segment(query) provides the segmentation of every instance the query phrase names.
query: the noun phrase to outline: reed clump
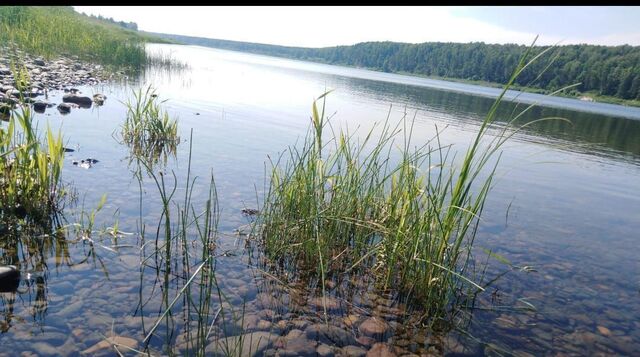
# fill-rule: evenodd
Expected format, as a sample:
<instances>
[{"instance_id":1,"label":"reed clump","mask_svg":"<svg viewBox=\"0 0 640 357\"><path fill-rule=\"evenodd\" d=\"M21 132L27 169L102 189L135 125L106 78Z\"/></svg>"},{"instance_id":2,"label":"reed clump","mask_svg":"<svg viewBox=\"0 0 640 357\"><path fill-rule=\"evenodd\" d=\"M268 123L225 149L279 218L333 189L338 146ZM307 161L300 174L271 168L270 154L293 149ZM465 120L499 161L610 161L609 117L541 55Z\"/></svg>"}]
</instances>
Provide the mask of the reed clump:
<instances>
[{"instance_id":1,"label":"reed clump","mask_svg":"<svg viewBox=\"0 0 640 357\"><path fill-rule=\"evenodd\" d=\"M145 158L151 163L155 162L164 155L165 157L169 154L175 154L176 147L180 140L178 135L177 120L170 117L168 113L162 109L157 96L150 85L145 91L141 88L137 90L132 90L134 96L125 103L127 110L127 115L121 131L121 135L123 142L130 146L134 157Z\"/></svg>"},{"instance_id":2,"label":"reed clump","mask_svg":"<svg viewBox=\"0 0 640 357\"><path fill-rule=\"evenodd\" d=\"M471 253L478 223L494 177L499 158L498 150L512 134L503 125L496 135L486 136L496 118L496 112L504 94L518 75L530 62L525 61L531 49L520 61L509 83L491 108L461 160L457 160L450 146L441 145L438 134L425 144L414 145L412 135L413 122L405 120L391 126L389 119L377 129L372 129L361 142L344 129L334 133L325 114L326 92L313 103L310 129L301 148L289 148L277 162L271 163L270 178L259 223L266 252L272 259L291 269L302 266L316 267L322 283L328 275L350 273L374 275L380 289L392 288L423 309L430 318L443 318L463 293L472 294L484 290L472 269ZM325 132L331 127L330 137Z\"/></svg>"},{"instance_id":3,"label":"reed clump","mask_svg":"<svg viewBox=\"0 0 640 357\"><path fill-rule=\"evenodd\" d=\"M21 218L28 217L35 220L46 219L52 214L60 212L66 192L61 182L61 176L64 154L62 134L53 132L51 128L47 126L46 135L46 140L42 140L33 124L33 113L29 107L20 107L20 110L11 110L9 119L6 127L0 127L0 218L3 220L15 217Z\"/></svg>"}]
</instances>

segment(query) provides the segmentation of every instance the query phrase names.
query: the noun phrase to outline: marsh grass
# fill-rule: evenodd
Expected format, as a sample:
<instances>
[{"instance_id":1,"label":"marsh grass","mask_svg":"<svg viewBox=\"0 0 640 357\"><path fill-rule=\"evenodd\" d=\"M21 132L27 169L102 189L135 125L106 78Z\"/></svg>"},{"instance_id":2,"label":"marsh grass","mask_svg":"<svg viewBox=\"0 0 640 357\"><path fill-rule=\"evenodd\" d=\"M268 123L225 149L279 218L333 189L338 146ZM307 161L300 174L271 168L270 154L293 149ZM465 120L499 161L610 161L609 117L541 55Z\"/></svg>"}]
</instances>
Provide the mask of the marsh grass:
<instances>
[{"instance_id":1,"label":"marsh grass","mask_svg":"<svg viewBox=\"0 0 640 357\"><path fill-rule=\"evenodd\" d=\"M490 109L460 161L452 148L441 144L438 131L426 144L414 144L413 121L405 118L395 125L388 119L367 133L361 141L346 130L334 131L325 113L326 92L313 102L310 128L301 148L291 147L276 162L272 162L262 212L258 222L267 255L293 270L300 266L314 267L322 283L328 277L354 272L358 274L372 274L381 290L392 289L401 293L411 304L422 307L424 320L445 319L454 302L464 304L463 296L471 296L482 291L482 268L476 270L471 258L473 244L485 201L492 186L500 156L499 149L518 130L511 130L509 125L493 126L498 108L505 94L519 74L544 53L531 57L532 46L520 60L509 82ZM513 114L510 124L530 109L533 105ZM326 289L321 282L322 295Z\"/></svg>"},{"instance_id":2,"label":"marsh grass","mask_svg":"<svg viewBox=\"0 0 640 357\"><path fill-rule=\"evenodd\" d=\"M167 156L171 155L175 156L176 148L179 143L180 139L178 135L177 120L170 117L168 113L161 108L161 103L158 101L157 96L150 85L144 90L141 88L137 90L132 89L132 97L125 104L127 108L127 115L121 129L121 135L122 141L130 147L132 154L132 158L143 158L150 164L157 162L161 159L166 160Z\"/></svg>"},{"instance_id":3,"label":"marsh grass","mask_svg":"<svg viewBox=\"0 0 640 357\"><path fill-rule=\"evenodd\" d=\"M63 200L67 193L61 182L61 175L64 159L63 139L60 132L56 133L48 126L46 132L46 140L41 139L37 129L33 123L33 113L29 107L25 106L12 111L6 127L0 127L0 218L5 219L13 217L26 218L33 220L48 220L52 214L58 213L62 210Z\"/></svg>"},{"instance_id":4,"label":"marsh grass","mask_svg":"<svg viewBox=\"0 0 640 357\"><path fill-rule=\"evenodd\" d=\"M138 68L144 65L146 56L143 44L144 38L133 31L123 29L94 20L76 13L71 7L42 7L8 6L0 8L0 43L7 44L12 44L23 50L49 59L61 55L72 55L88 61L93 61L120 68L125 67Z\"/></svg>"},{"instance_id":5,"label":"marsh grass","mask_svg":"<svg viewBox=\"0 0 640 357\"><path fill-rule=\"evenodd\" d=\"M157 171L143 159L139 161L141 165L136 175L141 187L141 206L143 181L146 175L156 187L160 198L161 217L153 228L148 230L141 209L140 220L140 230L143 244L140 277L141 285L150 278L158 285L162 309L151 326L143 326L145 348L148 349L152 340L164 337L166 340L163 345L169 355L180 354L194 356L204 356L206 347L217 337L217 326L227 326L242 318L244 309L240 311L229 303L217 280L216 273L217 258L228 253L220 252L217 246L217 229L219 218L219 210L215 182L212 174L209 181L208 193L201 205L194 202L193 192L198 178L191 175L191 145L186 175L183 181L179 181L175 173L168 175L162 171ZM136 313L145 316L145 305L155 296L146 296L141 292ZM226 355L237 355L236 350L241 347L228 343L223 339L221 343ZM182 332L184 344L176 346L174 340L175 332L179 327ZM177 191L184 192L184 196L179 196ZM177 317L181 323L174 322ZM175 352L178 347L182 352Z\"/></svg>"}]
</instances>

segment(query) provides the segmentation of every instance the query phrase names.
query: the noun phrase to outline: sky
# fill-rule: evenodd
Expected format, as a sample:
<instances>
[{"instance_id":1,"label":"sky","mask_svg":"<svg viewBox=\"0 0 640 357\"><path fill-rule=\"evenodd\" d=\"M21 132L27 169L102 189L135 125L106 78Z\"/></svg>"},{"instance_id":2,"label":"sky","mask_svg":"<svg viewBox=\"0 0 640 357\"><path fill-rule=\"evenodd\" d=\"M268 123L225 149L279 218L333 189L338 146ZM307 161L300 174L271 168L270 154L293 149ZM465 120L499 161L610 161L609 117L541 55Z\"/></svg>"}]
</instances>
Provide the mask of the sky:
<instances>
[{"instance_id":1,"label":"sky","mask_svg":"<svg viewBox=\"0 0 640 357\"><path fill-rule=\"evenodd\" d=\"M347 45L369 41L390 41L416 43L429 42L470 42L531 44L535 37L540 35L536 43L542 45L558 44L640 45L640 6L582 7L577 6L551 7L547 6L509 7L229 7L164 7L74 6L76 11L113 18L118 21L137 22L139 30L211 38L291 46L316 47Z\"/></svg>"}]
</instances>

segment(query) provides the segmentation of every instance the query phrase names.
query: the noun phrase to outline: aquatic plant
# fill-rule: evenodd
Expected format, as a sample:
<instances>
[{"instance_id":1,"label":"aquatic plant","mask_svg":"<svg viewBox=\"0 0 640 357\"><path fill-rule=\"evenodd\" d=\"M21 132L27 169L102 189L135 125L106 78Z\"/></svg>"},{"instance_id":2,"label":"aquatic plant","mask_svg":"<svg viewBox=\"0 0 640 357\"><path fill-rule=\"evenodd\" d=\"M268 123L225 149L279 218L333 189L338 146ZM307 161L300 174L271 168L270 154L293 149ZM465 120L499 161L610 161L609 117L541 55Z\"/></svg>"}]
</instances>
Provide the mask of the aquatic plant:
<instances>
[{"instance_id":1,"label":"aquatic plant","mask_svg":"<svg viewBox=\"0 0 640 357\"><path fill-rule=\"evenodd\" d=\"M427 143L415 145L413 135L413 121L405 118L395 125L390 124L389 117L383 124L370 130L361 142L348 131L340 130L336 135L325 113L326 92L313 102L310 128L301 148L290 147L277 162L272 162L262 213L258 221L266 251L270 258L288 267L316 267L323 293L325 277L354 271L374 275L379 288L399 291L407 300L423 307L425 319L445 318L452 302L463 294L472 295L484 289L471 270L471 252L479 220L499 162L498 150L514 132L508 131L508 126L493 126L497 110L506 92L520 73L544 52L527 61L533 47L522 57L502 93L493 104L460 162L449 146L442 146L438 132ZM327 128L331 129L329 140L325 141ZM489 130L498 132L487 139Z\"/></svg>"},{"instance_id":2,"label":"aquatic plant","mask_svg":"<svg viewBox=\"0 0 640 357\"><path fill-rule=\"evenodd\" d=\"M33 125L33 113L27 105L17 110L12 110L7 127L0 127L0 218L5 219L26 217L33 220L48 219L52 214L60 212L66 192L61 182L61 175L64 153L62 135L59 131L56 135L51 128L47 126L46 141L41 140L36 129Z\"/></svg>"},{"instance_id":3,"label":"aquatic plant","mask_svg":"<svg viewBox=\"0 0 640 357\"><path fill-rule=\"evenodd\" d=\"M133 96L125 104L127 108L127 115L125 121L122 126L121 135L123 142L130 146L133 156L139 158L144 158L150 163L158 161L161 157L165 157L170 154L175 154L176 147L180 140L178 134L177 125L177 121L171 118L167 112L163 110L152 87L148 86L144 92L142 88L136 90L132 89Z\"/></svg>"}]
</instances>

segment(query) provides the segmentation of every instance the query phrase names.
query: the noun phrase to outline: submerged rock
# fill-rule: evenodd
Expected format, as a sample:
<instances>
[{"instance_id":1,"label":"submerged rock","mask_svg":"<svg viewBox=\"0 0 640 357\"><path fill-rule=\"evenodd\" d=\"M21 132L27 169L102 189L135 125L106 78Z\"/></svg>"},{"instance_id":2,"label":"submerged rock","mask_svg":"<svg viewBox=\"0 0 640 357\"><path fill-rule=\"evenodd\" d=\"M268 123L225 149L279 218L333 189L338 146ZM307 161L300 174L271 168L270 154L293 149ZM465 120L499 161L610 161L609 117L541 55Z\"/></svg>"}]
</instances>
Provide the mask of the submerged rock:
<instances>
[{"instance_id":1,"label":"submerged rock","mask_svg":"<svg viewBox=\"0 0 640 357\"><path fill-rule=\"evenodd\" d=\"M259 215L259 210L255 209L247 208L245 208L241 210L242 214L249 216Z\"/></svg>"},{"instance_id":2,"label":"submerged rock","mask_svg":"<svg viewBox=\"0 0 640 357\"><path fill-rule=\"evenodd\" d=\"M359 329L360 333L364 335L381 339L387 331L389 329L389 325L384 321L378 318L371 317L366 320L361 324L360 323Z\"/></svg>"},{"instance_id":3,"label":"submerged rock","mask_svg":"<svg viewBox=\"0 0 640 357\"><path fill-rule=\"evenodd\" d=\"M5 266L0 266L0 292L11 292L16 290L19 284L20 275L20 271L18 270L16 266L10 265Z\"/></svg>"},{"instance_id":4,"label":"submerged rock","mask_svg":"<svg viewBox=\"0 0 640 357\"><path fill-rule=\"evenodd\" d=\"M66 114L70 113L71 109L71 105L70 105L66 103L60 103L57 107L58 111L62 114Z\"/></svg>"},{"instance_id":5,"label":"submerged rock","mask_svg":"<svg viewBox=\"0 0 640 357\"><path fill-rule=\"evenodd\" d=\"M137 349L139 342L131 338L119 336L114 336L101 341L89 348L81 352L83 354L94 354L99 351L104 349L109 348L113 345L120 346L125 346L131 349Z\"/></svg>"},{"instance_id":6,"label":"submerged rock","mask_svg":"<svg viewBox=\"0 0 640 357\"><path fill-rule=\"evenodd\" d=\"M394 357L397 355L396 354L390 346L385 343L377 343L373 345L373 347L367 352L366 356L369 357Z\"/></svg>"},{"instance_id":7,"label":"submerged rock","mask_svg":"<svg viewBox=\"0 0 640 357\"><path fill-rule=\"evenodd\" d=\"M101 94L97 93L99 94L94 94L93 99L94 102L98 105L103 105L107 98L104 94Z\"/></svg>"},{"instance_id":8,"label":"submerged rock","mask_svg":"<svg viewBox=\"0 0 640 357\"><path fill-rule=\"evenodd\" d=\"M323 310L326 305L327 311L335 311L340 309L340 302L335 298L328 296L323 297L316 297L309 300L308 304L313 307L319 310Z\"/></svg>"},{"instance_id":9,"label":"submerged rock","mask_svg":"<svg viewBox=\"0 0 640 357\"><path fill-rule=\"evenodd\" d=\"M85 108L90 108L93 102L91 98L85 96L81 96L76 94L67 94L63 96L63 102L68 103L73 103Z\"/></svg>"},{"instance_id":10,"label":"submerged rock","mask_svg":"<svg viewBox=\"0 0 640 357\"><path fill-rule=\"evenodd\" d=\"M306 337L311 340L339 347L357 343L356 342L355 338L345 330L338 327L320 323L308 326L305 330Z\"/></svg>"},{"instance_id":11,"label":"submerged rock","mask_svg":"<svg viewBox=\"0 0 640 357\"><path fill-rule=\"evenodd\" d=\"M277 335L266 332L255 332L251 333L228 337L217 340L206 347L205 351L207 356L224 356L228 355L227 351L233 355L237 355L243 357L248 357L261 356L266 349L270 348L278 337ZM240 354L240 348L242 349L242 353Z\"/></svg>"},{"instance_id":12,"label":"submerged rock","mask_svg":"<svg viewBox=\"0 0 640 357\"><path fill-rule=\"evenodd\" d=\"M44 101L39 100L34 102L33 101L33 105L34 111L35 111L39 113L44 113L46 109L49 105L50 104Z\"/></svg>"}]
</instances>

